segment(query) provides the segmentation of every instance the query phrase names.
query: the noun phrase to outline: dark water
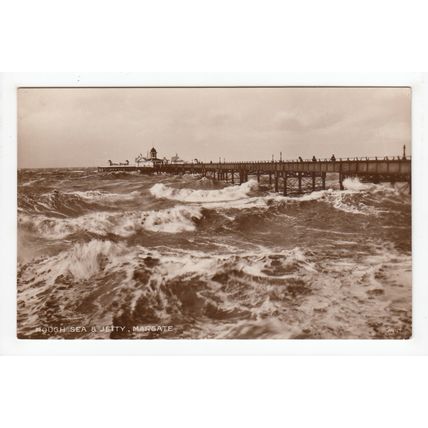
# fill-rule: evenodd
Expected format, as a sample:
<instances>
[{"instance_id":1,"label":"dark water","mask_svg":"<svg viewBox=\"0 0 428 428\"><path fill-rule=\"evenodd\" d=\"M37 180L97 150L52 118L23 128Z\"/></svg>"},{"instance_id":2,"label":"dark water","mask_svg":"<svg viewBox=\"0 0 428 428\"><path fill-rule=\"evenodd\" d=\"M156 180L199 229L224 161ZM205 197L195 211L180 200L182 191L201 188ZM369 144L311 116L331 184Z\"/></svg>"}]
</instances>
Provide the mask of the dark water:
<instances>
[{"instance_id":1,"label":"dark water","mask_svg":"<svg viewBox=\"0 0 428 428\"><path fill-rule=\"evenodd\" d=\"M345 191L331 189L292 199L270 193L267 183L251 181L240 186L230 186L194 176L143 176L130 173L98 173L93 169L47 169L43 170L20 170L18 176L18 334L20 338L408 338L411 333L411 207L407 189L386 185L370 185L347 179Z\"/></svg>"}]
</instances>

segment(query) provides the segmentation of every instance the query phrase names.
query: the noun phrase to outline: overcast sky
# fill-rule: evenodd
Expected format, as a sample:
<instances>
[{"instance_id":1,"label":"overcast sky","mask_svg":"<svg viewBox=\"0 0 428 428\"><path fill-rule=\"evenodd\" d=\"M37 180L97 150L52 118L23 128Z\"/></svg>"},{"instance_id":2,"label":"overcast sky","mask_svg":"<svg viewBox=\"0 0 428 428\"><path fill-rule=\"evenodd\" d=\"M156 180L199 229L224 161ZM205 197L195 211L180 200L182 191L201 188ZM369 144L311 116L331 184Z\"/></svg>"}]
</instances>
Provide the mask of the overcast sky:
<instances>
[{"instance_id":1,"label":"overcast sky","mask_svg":"<svg viewBox=\"0 0 428 428\"><path fill-rule=\"evenodd\" d=\"M158 156L169 158L176 153L185 160L197 158L205 161L222 159L231 160L271 160L273 154L277 160L281 151L284 159L318 157L330 157L333 153L338 157L401 155L404 143L410 155L411 123L411 90L406 88L78 88L18 89L18 164L20 168L89 166L106 165L108 159L118 162L129 159L132 164L139 153L146 154L153 145L158 151Z\"/></svg>"}]
</instances>

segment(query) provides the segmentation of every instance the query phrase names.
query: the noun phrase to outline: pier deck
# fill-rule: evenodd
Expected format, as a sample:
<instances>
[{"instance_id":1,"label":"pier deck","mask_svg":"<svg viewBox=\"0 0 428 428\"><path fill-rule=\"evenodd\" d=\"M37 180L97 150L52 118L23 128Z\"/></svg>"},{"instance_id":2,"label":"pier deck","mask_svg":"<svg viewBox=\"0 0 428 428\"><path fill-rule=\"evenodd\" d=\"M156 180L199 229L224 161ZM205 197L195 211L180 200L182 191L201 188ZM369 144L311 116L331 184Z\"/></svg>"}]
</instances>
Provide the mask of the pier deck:
<instances>
[{"instance_id":1,"label":"pier deck","mask_svg":"<svg viewBox=\"0 0 428 428\"><path fill-rule=\"evenodd\" d=\"M343 179L350 177L357 177L364 181L376 183L383 182L406 182L409 186L409 190L411 194L411 158L396 158L390 159L386 158L363 158L328 160L281 161L196 163L166 164L156 165L152 167L128 166L116 166L98 167L98 172L137 171L143 174L163 173L178 174L197 174L214 179L228 181L234 184L241 184L249 180L249 176L255 176L259 182L262 176L268 176L269 184L273 186L276 192L281 191L284 195L305 193L326 188L326 176L333 173L338 174L339 187L343 190Z\"/></svg>"}]
</instances>

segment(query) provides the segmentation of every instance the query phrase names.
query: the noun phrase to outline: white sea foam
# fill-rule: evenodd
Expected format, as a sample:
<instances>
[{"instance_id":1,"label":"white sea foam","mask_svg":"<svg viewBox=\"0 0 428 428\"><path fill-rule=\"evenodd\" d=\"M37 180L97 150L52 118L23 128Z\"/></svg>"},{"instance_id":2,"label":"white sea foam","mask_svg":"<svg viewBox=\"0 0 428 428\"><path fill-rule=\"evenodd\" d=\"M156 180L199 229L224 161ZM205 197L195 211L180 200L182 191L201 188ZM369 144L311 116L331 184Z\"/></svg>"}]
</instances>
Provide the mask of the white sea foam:
<instances>
[{"instance_id":1,"label":"white sea foam","mask_svg":"<svg viewBox=\"0 0 428 428\"><path fill-rule=\"evenodd\" d=\"M178 233L188 231L192 231L196 230L195 221L201 219L203 216L201 208L193 206L183 206L179 205L172 208L158 211L150 211L142 213L143 221L143 226L146 230L158 232Z\"/></svg>"},{"instance_id":2,"label":"white sea foam","mask_svg":"<svg viewBox=\"0 0 428 428\"><path fill-rule=\"evenodd\" d=\"M19 223L35 231L40 235L48 239L61 239L72 234L83 231L100 235L105 236L111 233L124 237L127 237L137 233L144 229L150 231L170 233L176 233L195 230L195 220L201 219L203 215L201 208L192 206L183 206L179 205L172 208L155 211L132 211L121 213L97 212L73 218L54 218L41 215L36 216L24 214L19 214Z\"/></svg>"},{"instance_id":3,"label":"white sea foam","mask_svg":"<svg viewBox=\"0 0 428 428\"><path fill-rule=\"evenodd\" d=\"M343 185L346 190L350 190L358 192L359 191L367 191L373 188L376 185L369 183L362 183L359 179L354 177L350 177L343 180Z\"/></svg>"},{"instance_id":4,"label":"white sea foam","mask_svg":"<svg viewBox=\"0 0 428 428\"><path fill-rule=\"evenodd\" d=\"M256 189L258 185L255 180L251 180L238 186L231 186L216 190L190 189L178 189L167 186L162 183L155 184L150 190L151 194L157 198L163 198L186 202L213 202L234 201L248 197L247 196L250 191Z\"/></svg>"},{"instance_id":5,"label":"white sea foam","mask_svg":"<svg viewBox=\"0 0 428 428\"><path fill-rule=\"evenodd\" d=\"M273 259L280 266L281 270L287 271L288 273L281 275L275 275L275 279L284 279L295 275L296 271L301 268L310 272L316 272L314 264L309 262L304 252L301 248L297 247L290 250L284 250L274 253L269 250L262 251L260 254L252 253L251 252L241 257L237 263L239 269L248 274L255 277L262 277L267 278L273 275L268 272L276 268L272 264Z\"/></svg>"},{"instance_id":6,"label":"white sea foam","mask_svg":"<svg viewBox=\"0 0 428 428\"><path fill-rule=\"evenodd\" d=\"M107 260L107 264L104 268L108 270L110 264L115 263L115 259L126 252L126 247L122 244L117 244L107 241L93 240L84 244L75 244L70 251L64 252L59 255L56 265L62 270L62 273L70 272L76 279L85 279L89 278L100 270L101 264L101 256L104 256Z\"/></svg>"},{"instance_id":7,"label":"white sea foam","mask_svg":"<svg viewBox=\"0 0 428 428\"><path fill-rule=\"evenodd\" d=\"M279 201L281 197L275 198L277 197L248 197L240 199L228 201L217 201L198 203L194 203L195 206L200 206L207 209L238 209L261 208L267 208L269 203L275 200Z\"/></svg>"},{"instance_id":8,"label":"white sea foam","mask_svg":"<svg viewBox=\"0 0 428 428\"><path fill-rule=\"evenodd\" d=\"M128 308L132 311L141 297L145 296L144 303L150 310L154 309L151 302L156 302L156 317L167 323L171 321L171 312L175 316L194 301L196 313L207 313L209 317L233 317L240 312L253 313L252 319L265 318L277 310L278 299L270 300L269 294L287 294L287 288L274 285L278 281L287 281L294 276L303 277L310 264L300 249L275 252L262 248L253 252L245 252L238 248L229 247L225 253L208 254L202 251L191 251L166 247L148 248L95 239L85 243L77 243L57 255L38 259L19 268L19 291L18 304L22 305L21 313L26 313L22 326L37 324L49 308L45 303L52 298L61 305L62 314L70 310L74 315L76 305L80 305L85 298L94 306L91 316L101 320L105 315L105 308L113 295L128 295ZM100 281L104 284L110 284L108 290L99 297L92 293ZM230 292L224 290L225 280L232 289L241 290L241 299L231 298ZM196 293L194 284L204 284L204 293ZM278 275L277 268L287 268L287 275ZM212 332L214 338L224 330L216 331L215 325ZM266 286L260 287L261 278ZM186 305L180 304L183 298Z\"/></svg>"},{"instance_id":9,"label":"white sea foam","mask_svg":"<svg viewBox=\"0 0 428 428\"><path fill-rule=\"evenodd\" d=\"M347 178L343 181L344 188L349 191L359 192L376 193L380 192L399 195L403 189L400 189L400 186L393 185L389 183L362 183L358 177L351 177ZM408 193L408 189L406 187L405 191L406 195Z\"/></svg>"},{"instance_id":10,"label":"white sea foam","mask_svg":"<svg viewBox=\"0 0 428 428\"><path fill-rule=\"evenodd\" d=\"M77 243L57 255L34 261L21 269L19 279L19 302L25 303L20 313L26 312L25 323L32 327L45 312L47 299L53 296L61 305L63 311L72 310L87 297L94 307L91 316L103 319L106 307L114 295L126 297L130 315L140 297L145 296L142 303L149 309L156 302L156 315L161 321L170 322L171 312L176 319L181 310L192 310L195 316L202 315L204 328L200 337L246 338L265 337L294 337L307 329L311 335L313 326L325 337L366 337L373 333L367 319L377 318L388 327L391 319L389 308L391 301L401 317L409 309L411 276L411 258L388 248L381 247L355 260L317 259L317 255L297 247L289 250L274 250L262 247L254 251L243 251L239 248L229 247L224 253L209 253L164 247L146 248L139 246L130 247L122 243L115 243L96 239L86 243ZM110 286L100 297L92 293L99 281ZM279 325L266 325L265 320L272 320ZM372 299L380 293L383 299Z\"/></svg>"},{"instance_id":11,"label":"white sea foam","mask_svg":"<svg viewBox=\"0 0 428 428\"><path fill-rule=\"evenodd\" d=\"M272 199L278 202L296 203L312 201L319 201L327 203L334 207L335 209L352 214L371 215L377 215L380 211L375 208L375 207L367 205L360 201L353 200L352 196L364 192L364 189L370 189L371 187L369 186L365 188L363 183L353 182L350 186L354 185L354 189L358 188L360 184L362 185L359 190L342 190L344 191L330 189L311 192L298 197L289 197L277 196Z\"/></svg>"},{"instance_id":12,"label":"white sea foam","mask_svg":"<svg viewBox=\"0 0 428 428\"><path fill-rule=\"evenodd\" d=\"M239 186L232 186L217 190L174 189L161 183L154 185L150 190L153 195L159 198L165 197L190 203L186 205L178 205L169 209L145 211L130 211L121 213L101 212L95 212L78 217L54 218L43 215L32 216L20 213L19 222L47 239L61 239L78 232L83 231L105 236L111 233L119 236L128 237L144 230L156 232L177 233L195 231L198 220L203 217L203 209L214 209L225 210L229 209L268 208L274 203L298 203L312 201L321 201L329 204L336 209L349 213L367 215L378 215L379 211L365 200L356 200L353 196L372 192L374 186L374 191L379 192L379 185L366 185L354 179L349 179L344 181L349 190L340 191L332 189L314 192L297 197L285 197L277 194L249 197L248 193L258 185L255 181L250 181ZM94 200L113 201L131 199L139 195L138 190L127 194L119 194L97 191L82 192L77 191L68 193L85 199ZM40 206L45 204L39 201Z\"/></svg>"},{"instance_id":13,"label":"white sea foam","mask_svg":"<svg viewBox=\"0 0 428 428\"><path fill-rule=\"evenodd\" d=\"M36 183L44 180L44 178L40 178L38 179L34 179L29 181L22 184L21 185L22 187L26 187Z\"/></svg>"},{"instance_id":14,"label":"white sea foam","mask_svg":"<svg viewBox=\"0 0 428 428\"><path fill-rule=\"evenodd\" d=\"M116 266L124 262L122 256L126 255L130 252L123 243L114 243L110 241L92 240L86 243L76 243L69 249L61 252L54 256L45 258L34 263L26 270L27 279L32 279L35 281L45 281L47 285L52 285L59 275L72 275L75 279L80 280L88 279L102 270L110 271ZM30 292L32 292L30 284Z\"/></svg>"},{"instance_id":15,"label":"white sea foam","mask_svg":"<svg viewBox=\"0 0 428 428\"><path fill-rule=\"evenodd\" d=\"M140 196L140 192L136 191L131 192L127 193L112 193L103 191L95 190L90 191L80 191L68 192L64 193L64 194L78 197L85 200L92 201L98 201L111 202L132 200L139 196Z\"/></svg>"},{"instance_id":16,"label":"white sea foam","mask_svg":"<svg viewBox=\"0 0 428 428\"><path fill-rule=\"evenodd\" d=\"M341 211L354 214L369 215L376 215L380 212L375 208L365 204L361 201L357 202L352 200L351 195L355 195L361 193L389 191L395 192L394 188L383 184L370 184L362 183L356 178L349 178L344 181L345 190L341 191L331 189L312 192L296 197L283 196L278 194L271 194L267 196L257 196L249 197L249 192L257 188L257 181L251 180L239 186L231 186L218 190L212 190L176 189L165 185L161 183L154 185L150 190L153 196L160 198L165 198L184 202L188 202L209 209L237 209L260 208L268 208L274 203L296 203L312 201L322 201L327 203Z\"/></svg>"},{"instance_id":17,"label":"white sea foam","mask_svg":"<svg viewBox=\"0 0 428 428\"><path fill-rule=\"evenodd\" d=\"M336 209L347 213L363 215L377 215L381 212L374 207L366 204L362 202L357 202L349 199L350 193L347 193L347 191L334 191L326 194L324 200L332 205Z\"/></svg>"},{"instance_id":18,"label":"white sea foam","mask_svg":"<svg viewBox=\"0 0 428 428\"><path fill-rule=\"evenodd\" d=\"M274 252L267 249L243 252L237 248L229 247L227 253L208 254L204 252L165 248L161 247L148 249L140 246L130 247L123 243L115 243L108 240L94 239L85 243L76 243L68 249L54 256L40 259L27 267L26 279L43 280L51 285L59 275L71 275L78 280L88 279L102 271L112 273L118 270L126 271L126 277L130 280L134 271L148 256L155 260L162 260L162 262L151 267L152 273L152 280L160 284L176 278L189 278L195 275L203 277L210 282L212 276L232 269L237 272L256 278L266 278L270 277L276 279L287 278L300 271L315 272L314 266L307 258L303 251L299 248ZM271 276L268 272L278 268L287 269L287 275L279 275L273 272Z\"/></svg>"}]
</instances>

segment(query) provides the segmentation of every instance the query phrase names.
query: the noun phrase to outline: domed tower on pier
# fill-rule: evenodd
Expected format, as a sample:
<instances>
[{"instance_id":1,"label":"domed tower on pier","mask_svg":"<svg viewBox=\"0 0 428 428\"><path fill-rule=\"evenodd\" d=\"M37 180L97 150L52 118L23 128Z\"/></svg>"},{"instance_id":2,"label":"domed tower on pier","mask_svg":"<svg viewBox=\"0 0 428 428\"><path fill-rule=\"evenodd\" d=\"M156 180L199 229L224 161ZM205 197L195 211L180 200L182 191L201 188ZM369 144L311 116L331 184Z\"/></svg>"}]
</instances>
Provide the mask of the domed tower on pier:
<instances>
[{"instance_id":1,"label":"domed tower on pier","mask_svg":"<svg viewBox=\"0 0 428 428\"><path fill-rule=\"evenodd\" d=\"M155 148L153 146L152 149L150 151L150 157L152 160L156 160L157 158L157 152Z\"/></svg>"}]
</instances>

